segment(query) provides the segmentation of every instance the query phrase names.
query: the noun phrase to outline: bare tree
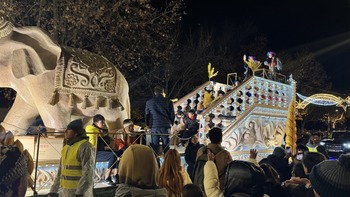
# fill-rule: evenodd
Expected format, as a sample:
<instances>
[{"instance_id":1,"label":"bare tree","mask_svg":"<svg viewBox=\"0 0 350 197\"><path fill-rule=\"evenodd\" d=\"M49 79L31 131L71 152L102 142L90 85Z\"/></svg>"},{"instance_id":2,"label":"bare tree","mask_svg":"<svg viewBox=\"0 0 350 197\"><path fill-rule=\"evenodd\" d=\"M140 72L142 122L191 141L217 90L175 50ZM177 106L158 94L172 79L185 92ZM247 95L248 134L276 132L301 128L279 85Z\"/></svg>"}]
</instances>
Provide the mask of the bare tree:
<instances>
[{"instance_id":1,"label":"bare tree","mask_svg":"<svg viewBox=\"0 0 350 197\"><path fill-rule=\"evenodd\" d=\"M323 68L320 63L316 61L314 55L310 52L305 49L294 53L296 54L282 52L280 55L283 65L283 69L282 73L286 75L292 74L294 79L297 81L297 92L307 95L313 95L311 94L319 93L326 90L330 91L332 84L326 72Z\"/></svg>"},{"instance_id":2,"label":"bare tree","mask_svg":"<svg viewBox=\"0 0 350 197\"><path fill-rule=\"evenodd\" d=\"M131 0L115 1L93 0L76 1L60 0L37 0L19 1L5 0L1 2L0 13L19 25L23 25L27 26L34 25L38 26L46 30L62 45L67 45L73 47L86 49L105 56L109 60L118 65L118 68L124 70L138 71L138 68L158 66L168 59L171 51L175 44L173 37L173 28L176 23L181 20L183 3L182 0L153 1L149 0Z\"/></svg>"}]
</instances>

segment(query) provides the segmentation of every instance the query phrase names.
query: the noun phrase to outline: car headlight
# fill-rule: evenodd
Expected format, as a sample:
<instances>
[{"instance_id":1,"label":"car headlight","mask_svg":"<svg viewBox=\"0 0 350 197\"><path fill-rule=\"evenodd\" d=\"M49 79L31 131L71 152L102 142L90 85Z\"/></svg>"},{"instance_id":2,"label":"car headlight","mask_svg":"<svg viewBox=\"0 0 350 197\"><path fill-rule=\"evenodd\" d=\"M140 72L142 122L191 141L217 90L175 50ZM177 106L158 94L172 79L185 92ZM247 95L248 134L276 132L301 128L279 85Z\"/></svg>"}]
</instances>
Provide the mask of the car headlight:
<instances>
[{"instance_id":1,"label":"car headlight","mask_svg":"<svg viewBox=\"0 0 350 197\"><path fill-rule=\"evenodd\" d=\"M325 142L320 142L320 145L323 146L325 145Z\"/></svg>"},{"instance_id":2,"label":"car headlight","mask_svg":"<svg viewBox=\"0 0 350 197\"><path fill-rule=\"evenodd\" d=\"M344 148L350 148L350 143L345 143L343 144Z\"/></svg>"}]
</instances>

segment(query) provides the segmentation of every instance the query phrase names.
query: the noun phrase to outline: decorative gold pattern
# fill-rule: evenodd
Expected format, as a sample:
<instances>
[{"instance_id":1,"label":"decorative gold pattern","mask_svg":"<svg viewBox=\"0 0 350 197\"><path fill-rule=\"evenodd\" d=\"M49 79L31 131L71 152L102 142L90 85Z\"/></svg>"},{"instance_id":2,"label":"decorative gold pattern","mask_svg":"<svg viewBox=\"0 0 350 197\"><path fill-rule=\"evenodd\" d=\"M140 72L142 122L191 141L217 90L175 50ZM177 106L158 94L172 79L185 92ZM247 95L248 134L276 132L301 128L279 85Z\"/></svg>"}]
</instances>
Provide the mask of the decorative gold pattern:
<instances>
[{"instance_id":1,"label":"decorative gold pattern","mask_svg":"<svg viewBox=\"0 0 350 197\"><path fill-rule=\"evenodd\" d=\"M296 84L293 80L292 85L295 87L293 88L294 92L293 94L294 96L288 108L288 116L286 124L286 137L285 139L286 143L286 147L290 147L293 154L297 153L296 152L296 145L297 137L296 132L297 134L296 123L296 116L295 118L296 110L296 86L295 88Z\"/></svg>"}]
</instances>

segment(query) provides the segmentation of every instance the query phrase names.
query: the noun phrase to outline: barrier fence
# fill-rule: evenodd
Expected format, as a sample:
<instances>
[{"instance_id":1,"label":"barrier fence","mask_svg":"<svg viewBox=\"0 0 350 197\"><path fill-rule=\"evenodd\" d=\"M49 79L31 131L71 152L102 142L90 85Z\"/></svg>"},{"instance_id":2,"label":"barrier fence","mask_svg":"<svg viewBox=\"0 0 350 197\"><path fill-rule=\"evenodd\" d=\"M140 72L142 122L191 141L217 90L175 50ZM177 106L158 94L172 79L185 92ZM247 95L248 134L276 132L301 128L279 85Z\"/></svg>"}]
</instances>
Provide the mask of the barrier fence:
<instances>
[{"instance_id":1,"label":"barrier fence","mask_svg":"<svg viewBox=\"0 0 350 197\"><path fill-rule=\"evenodd\" d=\"M35 164L34 175L34 185L30 186L33 191L33 196L38 196L38 191L45 187L50 186L49 182L52 181L47 179L46 182L40 182L40 188L38 189L38 179L39 171L38 173L39 163L41 162L45 163L45 161L40 161L40 147L41 143L49 144L50 148L51 148L61 157L61 150L57 148L57 145L53 145L50 141L53 139L62 139L62 144L61 149L64 145L64 140L63 138L64 132L39 132L35 135L31 135L31 137L34 137L35 144L34 149L34 160ZM130 140L130 145L135 144L141 144L149 146L157 157L159 162L161 155L157 155L158 151L153 149L155 147L151 146L151 142L152 144L151 136L169 136L169 144L162 148L162 142L159 144L159 148L161 148L165 149L171 146L175 149L178 149L178 143L182 141L191 139L191 137L187 138L182 138L177 135L177 132L166 134L153 134L149 132L151 131L146 130L142 130L142 131L126 133L124 132L116 132L108 133L109 136L123 135L127 135ZM116 150L111 147L102 137L101 133L93 132L85 132L88 134L94 134L99 136L99 137L113 154L118 158L112 166L119 161L119 158L115 152ZM100 166L104 169L100 170L100 175L103 176L105 170L109 168L103 168L103 165ZM59 158L55 158L57 159L53 162L50 163L55 163L59 166ZM104 163L102 162L96 162L96 156L95 158L95 168L97 168L97 163ZM42 129L44 127L38 127L38 129ZM112 138L115 140L120 138ZM181 155L183 153L179 151ZM160 152L164 151L161 149ZM53 152L50 153L53 154Z\"/></svg>"}]
</instances>

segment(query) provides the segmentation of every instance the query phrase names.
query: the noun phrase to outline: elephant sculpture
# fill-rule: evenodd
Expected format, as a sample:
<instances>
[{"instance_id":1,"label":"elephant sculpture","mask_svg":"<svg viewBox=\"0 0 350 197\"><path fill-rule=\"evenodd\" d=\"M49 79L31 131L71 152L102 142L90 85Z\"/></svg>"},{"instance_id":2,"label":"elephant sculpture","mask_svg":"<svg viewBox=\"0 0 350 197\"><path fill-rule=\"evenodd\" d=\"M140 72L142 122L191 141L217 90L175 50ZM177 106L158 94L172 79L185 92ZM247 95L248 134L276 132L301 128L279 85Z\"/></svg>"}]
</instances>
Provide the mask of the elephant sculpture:
<instances>
[{"instance_id":1,"label":"elephant sculpture","mask_svg":"<svg viewBox=\"0 0 350 197\"><path fill-rule=\"evenodd\" d=\"M14 89L17 93L14 103L1 125L8 131L12 131L16 135L20 135L24 134L31 122L39 115L40 115L47 129L58 131L63 131L71 120L75 118L83 118L86 125L92 117L97 114L101 114L105 117L109 127L112 131L121 128L124 119L130 118L130 112L129 89L127 81L117 68L113 64L103 57L93 53L83 50L60 46L45 32L37 27L16 27L10 22L0 18L0 87L5 87Z\"/></svg>"}]
</instances>

